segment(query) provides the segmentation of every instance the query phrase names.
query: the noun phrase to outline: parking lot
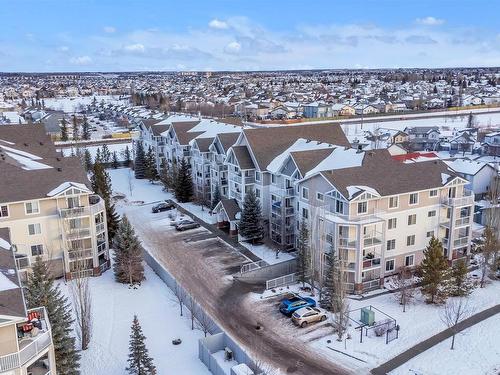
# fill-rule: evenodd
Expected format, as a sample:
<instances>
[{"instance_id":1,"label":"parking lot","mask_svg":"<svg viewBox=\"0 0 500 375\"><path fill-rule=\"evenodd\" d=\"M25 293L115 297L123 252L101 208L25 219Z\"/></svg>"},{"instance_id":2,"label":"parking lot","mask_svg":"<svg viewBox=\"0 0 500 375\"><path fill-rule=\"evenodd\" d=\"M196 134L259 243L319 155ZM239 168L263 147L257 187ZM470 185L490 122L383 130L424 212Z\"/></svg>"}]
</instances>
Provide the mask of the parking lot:
<instances>
[{"instance_id":1,"label":"parking lot","mask_svg":"<svg viewBox=\"0 0 500 375\"><path fill-rule=\"evenodd\" d=\"M306 374L346 374L345 370L303 344L308 336L322 334L326 329L327 322L315 324L303 329L294 326L290 319L282 315L278 309L279 299L260 300L257 294L251 292L262 292L263 287L250 285L233 280L232 275L239 271L241 265L249 260L219 238L211 231L203 227L180 232L170 225L169 211L155 214L151 213L151 205L123 207L145 247L156 257L210 315L215 318L223 329L241 343L257 360L281 369L283 373ZM295 358L294 362L290 363L289 358Z\"/></svg>"}]
</instances>

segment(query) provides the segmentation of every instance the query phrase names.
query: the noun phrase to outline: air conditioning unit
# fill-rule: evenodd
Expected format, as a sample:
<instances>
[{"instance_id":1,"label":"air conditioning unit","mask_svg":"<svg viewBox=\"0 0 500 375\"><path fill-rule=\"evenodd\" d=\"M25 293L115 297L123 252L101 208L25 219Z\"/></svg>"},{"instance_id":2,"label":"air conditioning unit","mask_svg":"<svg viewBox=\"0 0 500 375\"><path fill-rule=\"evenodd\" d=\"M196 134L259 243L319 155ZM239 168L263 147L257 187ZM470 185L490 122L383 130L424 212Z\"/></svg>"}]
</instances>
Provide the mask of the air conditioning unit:
<instances>
[{"instance_id":1,"label":"air conditioning unit","mask_svg":"<svg viewBox=\"0 0 500 375\"><path fill-rule=\"evenodd\" d=\"M224 353L224 357L225 361L232 361L233 359L233 352L230 348L226 347L225 346Z\"/></svg>"}]
</instances>

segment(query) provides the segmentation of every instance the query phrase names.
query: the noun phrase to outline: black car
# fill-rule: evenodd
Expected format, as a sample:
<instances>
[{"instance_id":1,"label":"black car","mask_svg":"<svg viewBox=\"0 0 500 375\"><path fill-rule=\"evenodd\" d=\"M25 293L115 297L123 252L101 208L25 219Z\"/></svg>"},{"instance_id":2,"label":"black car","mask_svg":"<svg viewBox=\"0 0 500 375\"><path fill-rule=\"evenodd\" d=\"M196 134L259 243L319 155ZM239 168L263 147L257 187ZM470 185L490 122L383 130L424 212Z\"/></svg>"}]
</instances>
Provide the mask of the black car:
<instances>
[{"instance_id":1,"label":"black car","mask_svg":"<svg viewBox=\"0 0 500 375\"><path fill-rule=\"evenodd\" d=\"M190 220L186 220L178 223L175 227L176 230L178 231L182 231L190 229L192 229L200 227L200 224L196 222Z\"/></svg>"},{"instance_id":2,"label":"black car","mask_svg":"<svg viewBox=\"0 0 500 375\"><path fill-rule=\"evenodd\" d=\"M152 207L152 212L155 213L171 210L175 208L175 204L171 201L167 201L158 204Z\"/></svg>"}]
</instances>

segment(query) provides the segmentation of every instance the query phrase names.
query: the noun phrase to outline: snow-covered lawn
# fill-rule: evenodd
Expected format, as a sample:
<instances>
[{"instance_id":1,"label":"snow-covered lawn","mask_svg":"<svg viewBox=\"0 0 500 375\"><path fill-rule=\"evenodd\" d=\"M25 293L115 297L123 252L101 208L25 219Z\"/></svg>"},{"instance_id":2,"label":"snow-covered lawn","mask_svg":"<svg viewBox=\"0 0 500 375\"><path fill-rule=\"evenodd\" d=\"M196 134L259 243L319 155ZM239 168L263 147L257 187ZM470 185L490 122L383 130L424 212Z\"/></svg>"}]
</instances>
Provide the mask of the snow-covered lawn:
<instances>
[{"instance_id":1,"label":"snow-covered lawn","mask_svg":"<svg viewBox=\"0 0 500 375\"><path fill-rule=\"evenodd\" d=\"M500 349L499 338L500 316L497 314L459 333L456 337L454 350L450 350L451 339L446 340L419 355L412 359L402 366L391 372L392 375L421 374L431 375L460 374L466 373L469 375L495 375L500 373Z\"/></svg>"},{"instance_id":2,"label":"snow-covered lawn","mask_svg":"<svg viewBox=\"0 0 500 375\"><path fill-rule=\"evenodd\" d=\"M94 375L98 374L115 375L124 375L127 363L129 336L133 315L137 314L146 338L146 344L150 354L153 358L159 374L211 374L198 357L198 339L204 336L200 330L191 331L189 313L185 309L184 317L179 316L179 307L172 292L146 264L145 273L146 279L138 289L131 289L126 285L115 283L112 270L108 270L100 277L89 279L92 297L93 319L93 335L89 350L82 352L81 367L81 375ZM179 337L183 342L177 346L173 345L171 341ZM61 282L62 290L69 296L68 287Z\"/></svg>"},{"instance_id":3,"label":"snow-covered lawn","mask_svg":"<svg viewBox=\"0 0 500 375\"><path fill-rule=\"evenodd\" d=\"M340 361L345 365L357 371L364 371L381 364L422 341L447 328L440 319L440 313L444 307L426 304L423 297L418 292L414 301L407 308L406 312L402 313L402 308L397 301L394 294L387 294L364 300L350 300L350 310L352 310L371 305L394 318L400 327L399 338L387 344L385 334L381 337L371 336L363 337L363 343L359 342L360 335L359 330L355 330L354 323L350 326L348 332L352 338L343 342L337 342L333 335L329 335L318 340L312 341L312 345L336 361ZM469 298L471 304L474 308L474 314L500 303L500 282L493 282L483 289L475 289ZM329 349L328 346L363 360L365 363ZM483 346L482 340L477 340L469 346L469 350L473 350L472 346ZM361 311L356 311L354 319L359 320ZM375 311L375 320L383 318L379 313ZM327 345L328 338L332 342Z\"/></svg>"},{"instance_id":4,"label":"snow-covered lawn","mask_svg":"<svg viewBox=\"0 0 500 375\"><path fill-rule=\"evenodd\" d=\"M288 253L280 252L276 258L276 250L264 244L258 244L254 245L249 242L241 241L240 244L249 249L252 253L260 258L269 264L275 264L289 260L294 258L294 256Z\"/></svg>"},{"instance_id":5,"label":"snow-covered lawn","mask_svg":"<svg viewBox=\"0 0 500 375\"><path fill-rule=\"evenodd\" d=\"M60 110L67 113L72 113L79 110L85 106L90 105L95 97L93 96L80 96L78 97L71 97L49 98L44 98L45 106L48 108L55 110ZM100 104L103 99L106 104L110 103L115 104L129 104L130 102L129 98L121 99L117 96L107 95L96 95L97 104Z\"/></svg>"},{"instance_id":6,"label":"snow-covered lawn","mask_svg":"<svg viewBox=\"0 0 500 375\"><path fill-rule=\"evenodd\" d=\"M131 154L132 152L132 142L124 143L111 143L111 142L107 145L111 155L111 161L113 152L117 153L118 160L121 161L125 160L123 155L127 145ZM80 147L83 152L86 148L89 151L94 161L97 151L98 147L102 153L103 144L98 146L94 146ZM62 148L61 150L64 156L70 156L72 152L76 153L76 150L70 147L71 148Z\"/></svg>"}]
</instances>

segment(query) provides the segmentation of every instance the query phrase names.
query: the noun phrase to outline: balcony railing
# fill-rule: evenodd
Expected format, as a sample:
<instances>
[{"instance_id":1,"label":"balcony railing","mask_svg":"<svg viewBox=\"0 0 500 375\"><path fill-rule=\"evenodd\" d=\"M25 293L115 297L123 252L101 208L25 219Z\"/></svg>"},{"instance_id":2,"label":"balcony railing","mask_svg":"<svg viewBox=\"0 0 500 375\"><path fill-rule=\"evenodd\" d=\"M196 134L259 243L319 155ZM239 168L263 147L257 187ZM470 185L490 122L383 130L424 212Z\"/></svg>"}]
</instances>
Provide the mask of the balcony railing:
<instances>
[{"instance_id":1,"label":"balcony railing","mask_svg":"<svg viewBox=\"0 0 500 375\"><path fill-rule=\"evenodd\" d=\"M467 236L463 237L461 237L454 240L454 247L461 247L467 245L469 242L469 237Z\"/></svg>"},{"instance_id":2,"label":"balcony railing","mask_svg":"<svg viewBox=\"0 0 500 375\"><path fill-rule=\"evenodd\" d=\"M15 258L17 267L20 271L22 269L29 268L30 266L30 260L28 256L27 255L17 256L17 254Z\"/></svg>"},{"instance_id":3,"label":"balcony railing","mask_svg":"<svg viewBox=\"0 0 500 375\"><path fill-rule=\"evenodd\" d=\"M380 265L380 258L374 258L370 259L364 259L363 262L363 269L364 269L381 266Z\"/></svg>"},{"instance_id":4,"label":"balcony railing","mask_svg":"<svg viewBox=\"0 0 500 375\"><path fill-rule=\"evenodd\" d=\"M91 236L91 232L89 228L72 228L68 230L66 234L67 239L75 239L89 237Z\"/></svg>"},{"instance_id":5,"label":"balcony railing","mask_svg":"<svg viewBox=\"0 0 500 375\"><path fill-rule=\"evenodd\" d=\"M86 269L88 270L75 271L70 273L72 279L79 278L83 278L92 277L93 275L93 269Z\"/></svg>"},{"instance_id":6,"label":"balcony railing","mask_svg":"<svg viewBox=\"0 0 500 375\"><path fill-rule=\"evenodd\" d=\"M241 184L242 182L242 177L235 174L231 174L230 176L230 180L237 183Z\"/></svg>"},{"instance_id":7,"label":"balcony railing","mask_svg":"<svg viewBox=\"0 0 500 375\"><path fill-rule=\"evenodd\" d=\"M233 190L232 189L230 194L231 198L233 198L237 200L242 201L242 194L239 192L237 192Z\"/></svg>"},{"instance_id":8,"label":"balcony railing","mask_svg":"<svg viewBox=\"0 0 500 375\"><path fill-rule=\"evenodd\" d=\"M105 223L97 223L95 227L96 227L96 232L99 233L104 232L105 230Z\"/></svg>"},{"instance_id":9,"label":"balcony railing","mask_svg":"<svg viewBox=\"0 0 500 375\"><path fill-rule=\"evenodd\" d=\"M103 243L98 243L97 248L98 253L100 253L106 250L106 242L101 242Z\"/></svg>"},{"instance_id":10,"label":"balcony railing","mask_svg":"<svg viewBox=\"0 0 500 375\"><path fill-rule=\"evenodd\" d=\"M363 285L363 291L378 289L380 285L380 281L379 279L375 279L377 280L366 281L362 283Z\"/></svg>"},{"instance_id":11,"label":"balcony railing","mask_svg":"<svg viewBox=\"0 0 500 375\"><path fill-rule=\"evenodd\" d=\"M357 242L355 239L349 238L345 238L341 237L339 238L338 239L338 243L340 247L349 248L356 248L357 244Z\"/></svg>"},{"instance_id":12,"label":"balcony railing","mask_svg":"<svg viewBox=\"0 0 500 375\"><path fill-rule=\"evenodd\" d=\"M455 225L456 226L464 226L469 224L470 222L470 217L465 217L457 219L456 218Z\"/></svg>"},{"instance_id":13,"label":"balcony railing","mask_svg":"<svg viewBox=\"0 0 500 375\"><path fill-rule=\"evenodd\" d=\"M372 234L364 235L363 240L364 247L368 247L380 245L382 244L382 239L379 233L374 233Z\"/></svg>"},{"instance_id":14,"label":"balcony railing","mask_svg":"<svg viewBox=\"0 0 500 375\"><path fill-rule=\"evenodd\" d=\"M81 250L72 250L68 251L68 256L70 260L81 259L85 258L89 258L93 257L93 253L92 249L83 249Z\"/></svg>"},{"instance_id":15,"label":"balcony railing","mask_svg":"<svg viewBox=\"0 0 500 375\"><path fill-rule=\"evenodd\" d=\"M464 194L462 197L458 197L452 198L446 197L442 198L441 203L448 206L452 206L455 207L472 205L474 202L474 196L470 190L464 190Z\"/></svg>"}]
</instances>

